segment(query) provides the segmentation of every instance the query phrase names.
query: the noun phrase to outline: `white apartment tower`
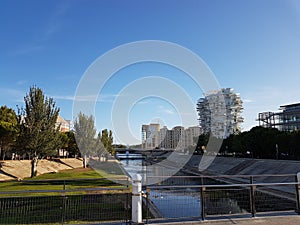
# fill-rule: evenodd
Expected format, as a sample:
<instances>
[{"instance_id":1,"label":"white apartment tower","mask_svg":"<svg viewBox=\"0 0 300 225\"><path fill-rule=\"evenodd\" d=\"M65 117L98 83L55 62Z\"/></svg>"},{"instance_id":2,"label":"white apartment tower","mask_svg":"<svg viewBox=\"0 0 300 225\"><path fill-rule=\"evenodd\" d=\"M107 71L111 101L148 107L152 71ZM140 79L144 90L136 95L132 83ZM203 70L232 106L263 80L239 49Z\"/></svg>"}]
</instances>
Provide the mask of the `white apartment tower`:
<instances>
[{"instance_id":1,"label":"white apartment tower","mask_svg":"<svg viewBox=\"0 0 300 225\"><path fill-rule=\"evenodd\" d=\"M227 138L231 134L235 134L241 132L241 124L243 121L243 117L240 115L243 109L241 100L239 94L236 94L232 88L223 88L223 89L216 91L211 92L203 98L199 98L197 105L197 109L199 117L199 123L202 128L204 133L210 133L216 137L223 138Z\"/></svg>"}]
</instances>

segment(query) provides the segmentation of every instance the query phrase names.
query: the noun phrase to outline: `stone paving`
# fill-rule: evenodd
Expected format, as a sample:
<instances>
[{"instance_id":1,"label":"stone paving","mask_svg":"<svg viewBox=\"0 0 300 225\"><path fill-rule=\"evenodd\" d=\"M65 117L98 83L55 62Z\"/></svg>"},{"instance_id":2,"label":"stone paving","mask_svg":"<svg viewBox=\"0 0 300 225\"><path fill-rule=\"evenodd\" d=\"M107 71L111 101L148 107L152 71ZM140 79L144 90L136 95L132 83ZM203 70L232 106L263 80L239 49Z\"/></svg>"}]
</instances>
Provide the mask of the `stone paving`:
<instances>
[{"instance_id":1,"label":"stone paving","mask_svg":"<svg viewBox=\"0 0 300 225\"><path fill-rule=\"evenodd\" d=\"M235 224L242 225L299 225L300 223L300 216L296 215L292 215L294 216L281 216L253 218L243 219L230 219L212 220L200 221L194 222L196 221L190 222L177 222L157 223L151 223L151 225L203 225L231 225Z\"/></svg>"}]
</instances>

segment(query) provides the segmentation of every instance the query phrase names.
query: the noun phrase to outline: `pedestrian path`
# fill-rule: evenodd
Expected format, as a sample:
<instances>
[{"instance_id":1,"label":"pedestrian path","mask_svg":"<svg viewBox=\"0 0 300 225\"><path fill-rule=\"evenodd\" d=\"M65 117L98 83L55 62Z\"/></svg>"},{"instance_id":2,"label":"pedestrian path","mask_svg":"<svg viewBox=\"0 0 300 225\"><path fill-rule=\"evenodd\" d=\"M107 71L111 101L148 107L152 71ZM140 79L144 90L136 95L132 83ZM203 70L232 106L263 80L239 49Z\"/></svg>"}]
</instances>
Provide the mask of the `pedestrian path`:
<instances>
[{"instance_id":1,"label":"pedestrian path","mask_svg":"<svg viewBox=\"0 0 300 225\"><path fill-rule=\"evenodd\" d=\"M290 216L281 216L267 217L251 218L243 219L239 218L235 219L226 218L228 219L213 220L186 222L177 222L157 223L151 223L151 225L203 225L231 225L235 224L240 225L296 225L300 224L300 216L298 215L292 215Z\"/></svg>"}]
</instances>

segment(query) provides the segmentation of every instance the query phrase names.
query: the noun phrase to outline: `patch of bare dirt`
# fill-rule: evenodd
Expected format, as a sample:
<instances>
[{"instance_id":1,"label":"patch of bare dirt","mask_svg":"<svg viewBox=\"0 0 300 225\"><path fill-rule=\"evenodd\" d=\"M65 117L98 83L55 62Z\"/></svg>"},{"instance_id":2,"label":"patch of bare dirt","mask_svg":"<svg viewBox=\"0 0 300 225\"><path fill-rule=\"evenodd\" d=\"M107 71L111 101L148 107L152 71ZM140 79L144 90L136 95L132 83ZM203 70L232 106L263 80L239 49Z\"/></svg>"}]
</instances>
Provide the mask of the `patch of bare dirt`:
<instances>
[{"instance_id":1,"label":"patch of bare dirt","mask_svg":"<svg viewBox=\"0 0 300 225\"><path fill-rule=\"evenodd\" d=\"M31 161L29 160L6 160L1 162L0 175L0 181L3 180L18 179L22 179L28 177L30 177L31 173ZM70 158L71 159L61 159L61 162L57 161L49 160L46 159L40 160L37 167L38 171L38 175L46 173L57 172L62 170L66 170L76 168L82 167L82 160L73 158L74 159Z\"/></svg>"}]
</instances>

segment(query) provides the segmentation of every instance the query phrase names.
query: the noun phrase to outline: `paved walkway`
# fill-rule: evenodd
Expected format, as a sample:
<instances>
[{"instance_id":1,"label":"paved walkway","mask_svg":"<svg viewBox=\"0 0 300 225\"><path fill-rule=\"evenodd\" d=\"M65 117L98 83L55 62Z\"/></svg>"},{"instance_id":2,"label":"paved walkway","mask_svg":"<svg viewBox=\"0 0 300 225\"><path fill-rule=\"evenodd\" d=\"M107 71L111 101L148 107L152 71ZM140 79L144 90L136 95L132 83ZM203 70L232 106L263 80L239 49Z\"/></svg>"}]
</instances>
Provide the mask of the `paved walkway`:
<instances>
[{"instance_id":1,"label":"paved walkway","mask_svg":"<svg viewBox=\"0 0 300 225\"><path fill-rule=\"evenodd\" d=\"M202 221L194 222L196 221L190 222L178 222L158 223L151 223L151 225L203 225L231 225L235 224L242 225L293 225L300 224L300 216L296 215L292 215L290 216L284 216L264 217L257 218L239 219L241 218L235 219L230 219L210 220Z\"/></svg>"}]
</instances>

